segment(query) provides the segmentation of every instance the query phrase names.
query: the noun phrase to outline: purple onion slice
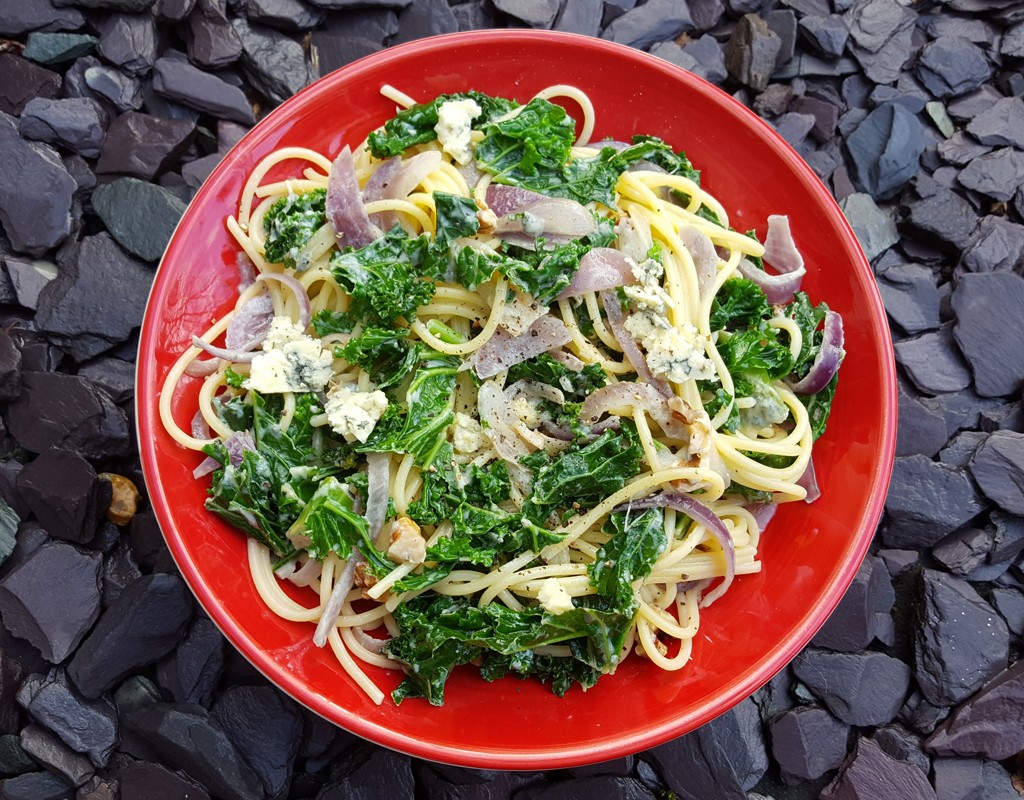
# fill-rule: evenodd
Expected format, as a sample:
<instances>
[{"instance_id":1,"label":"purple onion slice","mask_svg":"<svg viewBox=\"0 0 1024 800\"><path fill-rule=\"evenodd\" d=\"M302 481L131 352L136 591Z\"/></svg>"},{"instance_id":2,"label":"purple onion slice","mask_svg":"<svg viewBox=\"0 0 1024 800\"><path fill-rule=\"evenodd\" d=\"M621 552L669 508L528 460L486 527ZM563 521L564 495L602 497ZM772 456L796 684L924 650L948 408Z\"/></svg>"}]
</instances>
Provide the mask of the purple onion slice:
<instances>
[{"instance_id":1,"label":"purple onion slice","mask_svg":"<svg viewBox=\"0 0 1024 800\"><path fill-rule=\"evenodd\" d=\"M805 377L790 386L796 394L812 395L824 389L836 374L845 355L842 318L838 313L826 310L823 327L823 338L821 347Z\"/></svg>"},{"instance_id":2,"label":"purple onion slice","mask_svg":"<svg viewBox=\"0 0 1024 800\"><path fill-rule=\"evenodd\" d=\"M346 145L333 162L328 181L326 204L327 220L337 236L342 237L342 245L360 248L370 244L382 234L370 221L365 208L355 171L354 162L350 148Z\"/></svg>"}]
</instances>

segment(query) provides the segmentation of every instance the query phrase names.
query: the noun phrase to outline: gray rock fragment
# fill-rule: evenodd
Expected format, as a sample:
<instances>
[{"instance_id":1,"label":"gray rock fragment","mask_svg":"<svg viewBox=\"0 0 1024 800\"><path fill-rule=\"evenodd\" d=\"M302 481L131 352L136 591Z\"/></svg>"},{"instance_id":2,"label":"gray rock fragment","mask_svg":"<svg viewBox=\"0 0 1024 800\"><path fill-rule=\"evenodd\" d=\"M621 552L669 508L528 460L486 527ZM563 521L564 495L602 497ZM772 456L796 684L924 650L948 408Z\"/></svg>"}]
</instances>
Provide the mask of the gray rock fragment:
<instances>
[{"instance_id":1,"label":"gray rock fragment","mask_svg":"<svg viewBox=\"0 0 1024 800\"><path fill-rule=\"evenodd\" d=\"M998 431L991 434L974 453L969 463L969 472L985 496L1003 510L1018 515L1024 515L1024 434L1012 431Z\"/></svg>"},{"instance_id":2,"label":"gray rock fragment","mask_svg":"<svg viewBox=\"0 0 1024 800\"><path fill-rule=\"evenodd\" d=\"M87 34L73 33L45 33L35 32L29 34L22 57L45 66L59 68L80 57L92 52L97 42L96 37Z\"/></svg>"},{"instance_id":3,"label":"gray rock fragment","mask_svg":"<svg viewBox=\"0 0 1024 800\"><path fill-rule=\"evenodd\" d=\"M882 536L887 547L906 548L929 548L945 535L961 527L982 511L984 507L963 471L948 468L922 455L895 458L892 480L886 504L891 524Z\"/></svg>"},{"instance_id":4,"label":"gray rock fragment","mask_svg":"<svg viewBox=\"0 0 1024 800\"><path fill-rule=\"evenodd\" d=\"M185 204L172 193L162 187L132 178L122 178L94 190L93 201L97 212L119 244L145 260L156 261L161 257L177 224L185 209Z\"/></svg>"},{"instance_id":5,"label":"gray rock fragment","mask_svg":"<svg viewBox=\"0 0 1024 800\"><path fill-rule=\"evenodd\" d=\"M781 40L767 25L764 20L753 14L746 14L741 18L728 43L725 54L726 66L730 76L735 80L755 91L762 91L767 87L769 79L775 70L775 64L781 45Z\"/></svg>"},{"instance_id":6,"label":"gray rock fragment","mask_svg":"<svg viewBox=\"0 0 1024 800\"><path fill-rule=\"evenodd\" d=\"M290 32L308 31L317 27L324 21L325 15L323 11L312 7L300 0L248 0L246 10L248 18L252 22Z\"/></svg>"},{"instance_id":7,"label":"gray rock fragment","mask_svg":"<svg viewBox=\"0 0 1024 800\"><path fill-rule=\"evenodd\" d=\"M242 44L242 65L246 75L255 88L275 104L282 102L310 83L314 78L306 61L302 46L290 37L272 29L251 26L242 18L235 18L231 23Z\"/></svg>"},{"instance_id":8,"label":"gray rock fragment","mask_svg":"<svg viewBox=\"0 0 1024 800\"><path fill-rule=\"evenodd\" d=\"M100 25L99 53L105 60L119 67L130 75L138 77L148 74L157 56L156 31L152 16L149 12L141 14L114 14L103 19Z\"/></svg>"},{"instance_id":9,"label":"gray rock fragment","mask_svg":"<svg viewBox=\"0 0 1024 800\"><path fill-rule=\"evenodd\" d=\"M980 156L970 162L958 175L959 182L965 187L981 193L999 201L1010 201L1024 181L1024 151L1009 147L1004 147Z\"/></svg>"},{"instance_id":10,"label":"gray rock fragment","mask_svg":"<svg viewBox=\"0 0 1024 800\"><path fill-rule=\"evenodd\" d=\"M923 265L915 264L903 264L887 269L878 276L878 287L889 317L900 329L909 334L914 334L937 329L939 325L940 296L931 270Z\"/></svg>"},{"instance_id":11,"label":"gray rock fragment","mask_svg":"<svg viewBox=\"0 0 1024 800\"><path fill-rule=\"evenodd\" d=\"M919 170L919 160L924 148L924 139L922 127L917 117L898 104L889 103L872 110L847 139L846 144L854 169L853 176L860 189L870 194L877 200L893 197Z\"/></svg>"},{"instance_id":12,"label":"gray rock fragment","mask_svg":"<svg viewBox=\"0 0 1024 800\"><path fill-rule=\"evenodd\" d=\"M56 278L58 271L56 265L49 261L38 259L31 259L12 257L7 257L6 262L7 274L17 302L22 307L34 310L38 307L39 297L47 285Z\"/></svg>"},{"instance_id":13,"label":"gray rock fragment","mask_svg":"<svg viewBox=\"0 0 1024 800\"><path fill-rule=\"evenodd\" d=\"M794 673L826 706L837 718L850 725L863 726L875 726L887 724L895 718L906 697L910 679L910 668L901 661L879 652L837 653L810 648L802 651L792 663Z\"/></svg>"},{"instance_id":14,"label":"gray rock fragment","mask_svg":"<svg viewBox=\"0 0 1024 800\"><path fill-rule=\"evenodd\" d=\"M72 785L80 786L94 774L95 770L89 759L73 751L56 736L40 726L31 723L20 732L22 750L49 770L60 775Z\"/></svg>"},{"instance_id":15,"label":"gray rock fragment","mask_svg":"<svg viewBox=\"0 0 1024 800\"><path fill-rule=\"evenodd\" d=\"M143 101L142 84L139 80L123 73L119 69L104 65L94 65L85 69L83 75L86 86L97 95L109 101L119 111L137 110L142 107Z\"/></svg>"},{"instance_id":16,"label":"gray rock fragment","mask_svg":"<svg viewBox=\"0 0 1024 800\"><path fill-rule=\"evenodd\" d=\"M899 241L899 236L895 222L891 214L881 209L870 195L865 193L854 193L843 198L840 205L869 261L873 260Z\"/></svg>"},{"instance_id":17,"label":"gray rock fragment","mask_svg":"<svg viewBox=\"0 0 1024 800\"><path fill-rule=\"evenodd\" d=\"M922 742L920 737L896 723L876 730L872 737L884 752L898 760L913 764L919 768L923 774L928 775L930 771L930 759L922 750Z\"/></svg>"},{"instance_id":18,"label":"gray rock fragment","mask_svg":"<svg viewBox=\"0 0 1024 800\"><path fill-rule=\"evenodd\" d=\"M153 85L158 94L191 107L247 125L254 124L252 109L242 90L213 75L202 71L182 59L165 55L156 61L154 68Z\"/></svg>"},{"instance_id":19,"label":"gray rock fragment","mask_svg":"<svg viewBox=\"0 0 1024 800\"><path fill-rule=\"evenodd\" d=\"M601 27L601 20L604 8L604 0L577 0L577 2L565 3L553 25L553 29L566 32L595 37L599 35Z\"/></svg>"},{"instance_id":20,"label":"gray rock fragment","mask_svg":"<svg viewBox=\"0 0 1024 800\"><path fill-rule=\"evenodd\" d=\"M188 55L191 61L199 66L214 69L225 67L233 63L240 57L242 50L241 40L228 19L226 0L197 0L195 10L189 15L186 39Z\"/></svg>"},{"instance_id":21,"label":"gray rock fragment","mask_svg":"<svg viewBox=\"0 0 1024 800\"><path fill-rule=\"evenodd\" d=\"M49 0L18 0L17 2L6 3L0 10L0 36L20 37L33 31L73 31L81 29L85 23L84 17L77 8L58 8Z\"/></svg>"},{"instance_id":22,"label":"gray rock fragment","mask_svg":"<svg viewBox=\"0 0 1024 800\"><path fill-rule=\"evenodd\" d=\"M967 126L967 131L971 134L983 145L999 146L1010 145L1024 149L1024 98L1016 97L1008 97L1000 100L970 121Z\"/></svg>"},{"instance_id":23,"label":"gray rock fragment","mask_svg":"<svg viewBox=\"0 0 1024 800\"><path fill-rule=\"evenodd\" d=\"M684 31L692 28L693 24L687 4L678 0L648 0L648 2L631 9L611 22L601 35L604 38L639 49L646 49L657 42L673 39Z\"/></svg>"},{"instance_id":24,"label":"gray rock fragment","mask_svg":"<svg viewBox=\"0 0 1024 800\"><path fill-rule=\"evenodd\" d=\"M952 533L940 540L932 549L932 553L936 560L953 574L962 577L967 576L984 563L993 544L994 530L968 527Z\"/></svg>"},{"instance_id":25,"label":"gray rock fragment","mask_svg":"<svg viewBox=\"0 0 1024 800\"><path fill-rule=\"evenodd\" d=\"M849 30L842 16L834 13L827 16L807 15L802 17L799 21L799 31L805 41L820 55L826 58L839 58L844 52L849 36Z\"/></svg>"},{"instance_id":26,"label":"gray rock fragment","mask_svg":"<svg viewBox=\"0 0 1024 800\"><path fill-rule=\"evenodd\" d=\"M100 105L91 99L81 98L56 99L36 98L26 104L18 123L19 131L24 138L56 144L92 159L98 156L104 140L108 117Z\"/></svg>"},{"instance_id":27,"label":"gray rock fragment","mask_svg":"<svg viewBox=\"0 0 1024 800\"><path fill-rule=\"evenodd\" d=\"M960 391L971 384L971 372L955 342L951 326L947 324L935 332L928 332L897 342L894 347L897 360L919 391L929 395Z\"/></svg>"},{"instance_id":28,"label":"gray rock fragment","mask_svg":"<svg viewBox=\"0 0 1024 800\"><path fill-rule=\"evenodd\" d=\"M1010 776L999 763L977 759L937 758L934 761L934 771L933 782L936 789L937 800L961 800L965 798L979 798L979 800L1018 800L1020 796L1013 787Z\"/></svg>"},{"instance_id":29,"label":"gray rock fragment","mask_svg":"<svg viewBox=\"0 0 1024 800\"><path fill-rule=\"evenodd\" d=\"M895 759L883 752L877 743L869 739L861 738L833 782L828 785L820 795L821 800L852 800L856 798L887 797L898 797L902 800L936 800L936 795L928 780L916 766Z\"/></svg>"},{"instance_id":30,"label":"gray rock fragment","mask_svg":"<svg viewBox=\"0 0 1024 800\"><path fill-rule=\"evenodd\" d=\"M853 580L839 604L812 640L812 645L840 652L855 652L865 649L874 639L880 628L890 616L895 597L889 575L883 563L876 557L870 555L865 558Z\"/></svg>"},{"instance_id":31,"label":"gray rock fragment","mask_svg":"<svg viewBox=\"0 0 1024 800\"><path fill-rule=\"evenodd\" d=\"M958 346L973 370L976 392L985 397L1007 396L1016 391L1024 377L1024 331L1017 326L1006 326L1002 320L1013 319L1024 300L1024 278L1012 272L964 273L958 282L951 299L952 308L957 316L954 333Z\"/></svg>"},{"instance_id":32,"label":"gray rock fragment","mask_svg":"<svg viewBox=\"0 0 1024 800\"><path fill-rule=\"evenodd\" d=\"M923 174L918 174L912 182L913 191L904 195L905 219L912 227L925 234L932 235L936 241L944 242L959 250L967 245L978 224L977 216L966 199Z\"/></svg>"},{"instance_id":33,"label":"gray rock fragment","mask_svg":"<svg viewBox=\"0 0 1024 800\"><path fill-rule=\"evenodd\" d=\"M959 96L979 87L991 77L993 70L992 66L982 49L967 39L959 36L948 36L929 42L921 51L915 68L916 74L923 85L937 98L943 98Z\"/></svg>"},{"instance_id":34,"label":"gray rock fragment","mask_svg":"<svg viewBox=\"0 0 1024 800\"><path fill-rule=\"evenodd\" d=\"M974 159L991 151L991 147L979 143L963 131L959 131L937 146L937 153L945 162L958 166L964 166Z\"/></svg>"},{"instance_id":35,"label":"gray rock fragment","mask_svg":"<svg viewBox=\"0 0 1024 800\"><path fill-rule=\"evenodd\" d=\"M849 727L835 719L825 709L814 707L800 707L783 713L773 719L769 727L773 755L781 770L785 783L796 784L804 780L812 780L839 766L846 756Z\"/></svg>"},{"instance_id":36,"label":"gray rock fragment","mask_svg":"<svg viewBox=\"0 0 1024 800\"><path fill-rule=\"evenodd\" d=\"M982 218L977 229L962 254L958 269L973 272L989 272L1003 270L1020 272L1024 264L1024 225L1013 222L1004 217L989 215Z\"/></svg>"}]
</instances>

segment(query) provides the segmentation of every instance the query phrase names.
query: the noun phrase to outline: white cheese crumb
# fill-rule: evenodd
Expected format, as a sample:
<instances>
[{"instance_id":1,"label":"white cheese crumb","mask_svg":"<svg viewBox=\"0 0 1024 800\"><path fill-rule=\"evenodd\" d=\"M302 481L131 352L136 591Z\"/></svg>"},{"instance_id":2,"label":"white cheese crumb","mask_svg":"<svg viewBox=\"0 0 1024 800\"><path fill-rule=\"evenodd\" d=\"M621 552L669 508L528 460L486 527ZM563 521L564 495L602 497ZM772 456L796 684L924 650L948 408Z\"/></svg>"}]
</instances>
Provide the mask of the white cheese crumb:
<instances>
[{"instance_id":1,"label":"white cheese crumb","mask_svg":"<svg viewBox=\"0 0 1024 800\"><path fill-rule=\"evenodd\" d=\"M251 364L250 374L243 384L245 388L266 394L271 393L320 391L325 387L333 374L331 353L322 349L320 341L304 334L303 330L288 317L274 317L263 345L264 352L255 356Z\"/></svg>"},{"instance_id":2,"label":"white cheese crumb","mask_svg":"<svg viewBox=\"0 0 1024 800\"><path fill-rule=\"evenodd\" d=\"M705 355L702 339L697 328L690 323L676 328L664 317L651 311L644 311L629 315L623 326L646 349L648 366L654 374L663 376L676 383L682 383L689 379L706 380L713 378L715 374L714 363Z\"/></svg>"},{"instance_id":3,"label":"white cheese crumb","mask_svg":"<svg viewBox=\"0 0 1024 800\"><path fill-rule=\"evenodd\" d=\"M557 579L552 577L543 581L537 595L538 602L547 612L557 615L573 610L574 606L570 595Z\"/></svg>"},{"instance_id":4,"label":"white cheese crumb","mask_svg":"<svg viewBox=\"0 0 1024 800\"><path fill-rule=\"evenodd\" d=\"M650 310L662 314L668 308L675 307L671 297L661 284L664 268L657 260L649 258L639 263L630 261L631 270L637 283L625 286L624 291L627 297L641 310Z\"/></svg>"},{"instance_id":5,"label":"white cheese crumb","mask_svg":"<svg viewBox=\"0 0 1024 800\"><path fill-rule=\"evenodd\" d=\"M343 383L335 387L328 393L325 408L328 422L333 430L350 442L358 440L364 444L388 406L388 401L384 392L377 390L362 392L353 384Z\"/></svg>"},{"instance_id":6,"label":"white cheese crumb","mask_svg":"<svg viewBox=\"0 0 1024 800\"><path fill-rule=\"evenodd\" d=\"M473 100L468 98L460 100L450 100L442 103L438 109L438 121L434 129L444 152L449 154L461 165L469 164L473 157L471 134L471 121L482 113L480 106Z\"/></svg>"},{"instance_id":7,"label":"white cheese crumb","mask_svg":"<svg viewBox=\"0 0 1024 800\"><path fill-rule=\"evenodd\" d=\"M488 443L481 424L469 415L461 412L456 412L453 433L453 445L456 452L467 454L475 453L481 450Z\"/></svg>"}]
</instances>

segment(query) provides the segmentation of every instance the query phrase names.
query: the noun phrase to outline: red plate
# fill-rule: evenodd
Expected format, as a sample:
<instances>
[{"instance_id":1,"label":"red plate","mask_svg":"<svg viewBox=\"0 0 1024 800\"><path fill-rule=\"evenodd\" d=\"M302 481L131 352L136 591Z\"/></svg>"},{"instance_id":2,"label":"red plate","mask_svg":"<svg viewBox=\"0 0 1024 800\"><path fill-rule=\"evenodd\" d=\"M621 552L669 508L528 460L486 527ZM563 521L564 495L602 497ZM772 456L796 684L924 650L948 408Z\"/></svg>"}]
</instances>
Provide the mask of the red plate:
<instances>
[{"instance_id":1,"label":"red plate","mask_svg":"<svg viewBox=\"0 0 1024 800\"><path fill-rule=\"evenodd\" d=\"M143 325L138 363L137 414L144 470L153 505L176 563L204 608L235 646L274 683L314 711L368 740L417 756L465 766L537 770L598 762L652 747L698 727L755 691L795 656L827 618L858 569L881 514L894 452L896 412L894 365L886 319L868 263L837 205L811 170L766 124L718 89L658 58L601 40L536 31L481 31L412 42L375 54L327 76L276 109L232 150L195 197L179 224L157 273ZM423 101L442 93L473 89L525 101L549 84L568 83L587 91L597 110L597 137L626 138L635 133L655 133L686 152L702 174L703 184L724 204L736 229L764 232L768 213L787 214L810 271L803 285L815 301L824 300L844 317L847 353L828 431L814 453L824 497L813 504L785 504L763 537L763 572L740 578L728 594L704 613L691 664L678 673L665 673L636 657L585 694L576 688L560 700L536 682L508 679L485 684L471 667L459 669L449 682L443 709L418 701L374 706L341 670L330 653L311 646L312 625L285 622L270 614L256 595L245 565L245 537L202 509L208 480L194 481L190 473L202 457L176 446L161 427L157 406L163 378L190 338L231 307L237 292L236 251L223 222L236 208L241 186L257 161L276 147L307 146L333 157L344 144L355 146L396 110L378 91L387 82ZM176 420L188 430L199 381L191 379L172 400ZM370 675L388 692L399 682L401 675L369 667Z\"/></svg>"}]
</instances>

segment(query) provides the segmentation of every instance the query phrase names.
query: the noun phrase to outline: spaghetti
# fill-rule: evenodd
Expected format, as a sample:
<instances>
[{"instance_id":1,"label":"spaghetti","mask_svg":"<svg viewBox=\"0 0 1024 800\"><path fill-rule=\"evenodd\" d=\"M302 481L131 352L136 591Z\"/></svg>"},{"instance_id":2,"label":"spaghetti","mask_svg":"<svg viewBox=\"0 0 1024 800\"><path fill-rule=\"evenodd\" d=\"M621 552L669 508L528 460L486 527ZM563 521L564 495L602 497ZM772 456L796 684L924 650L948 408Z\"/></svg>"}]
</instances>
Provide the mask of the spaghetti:
<instances>
[{"instance_id":1,"label":"spaghetti","mask_svg":"<svg viewBox=\"0 0 1024 800\"><path fill-rule=\"evenodd\" d=\"M488 680L509 673L538 676L562 694L575 682L587 687L633 652L666 670L682 669L690 657L702 609L726 592L735 576L759 572L758 540L775 504L808 499L812 443L824 428L842 354L841 337L829 336L831 312L796 291L802 269L784 218L772 218L766 243L730 228L726 209L702 189L689 161L657 138L590 142L595 123L593 104L575 87L554 86L524 105L471 92L418 104L390 86L382 90L401 110L362 146L330 158L298 146L277 150L255 166L228 228L258 280L243 282L235 308L194 339L170 370L161 394L160 416L175 442L208 455L196 477L213 473L208 507L249 534L248 565L261 600L282 619L317 624L314 642L332 650L342 668L376 704L385 697L363 666L403 669L407 676L393 698L421 696L439 705L449 670L472 660ZM171 402L179 383L201 380L198 409L189 430L174 421ZM584 111L578 133L555 98L569 99ZM285 581L310 588L303 603L284 590ZM762 257L781 274L764 272Z\"/></svg>"}]
</instances>

